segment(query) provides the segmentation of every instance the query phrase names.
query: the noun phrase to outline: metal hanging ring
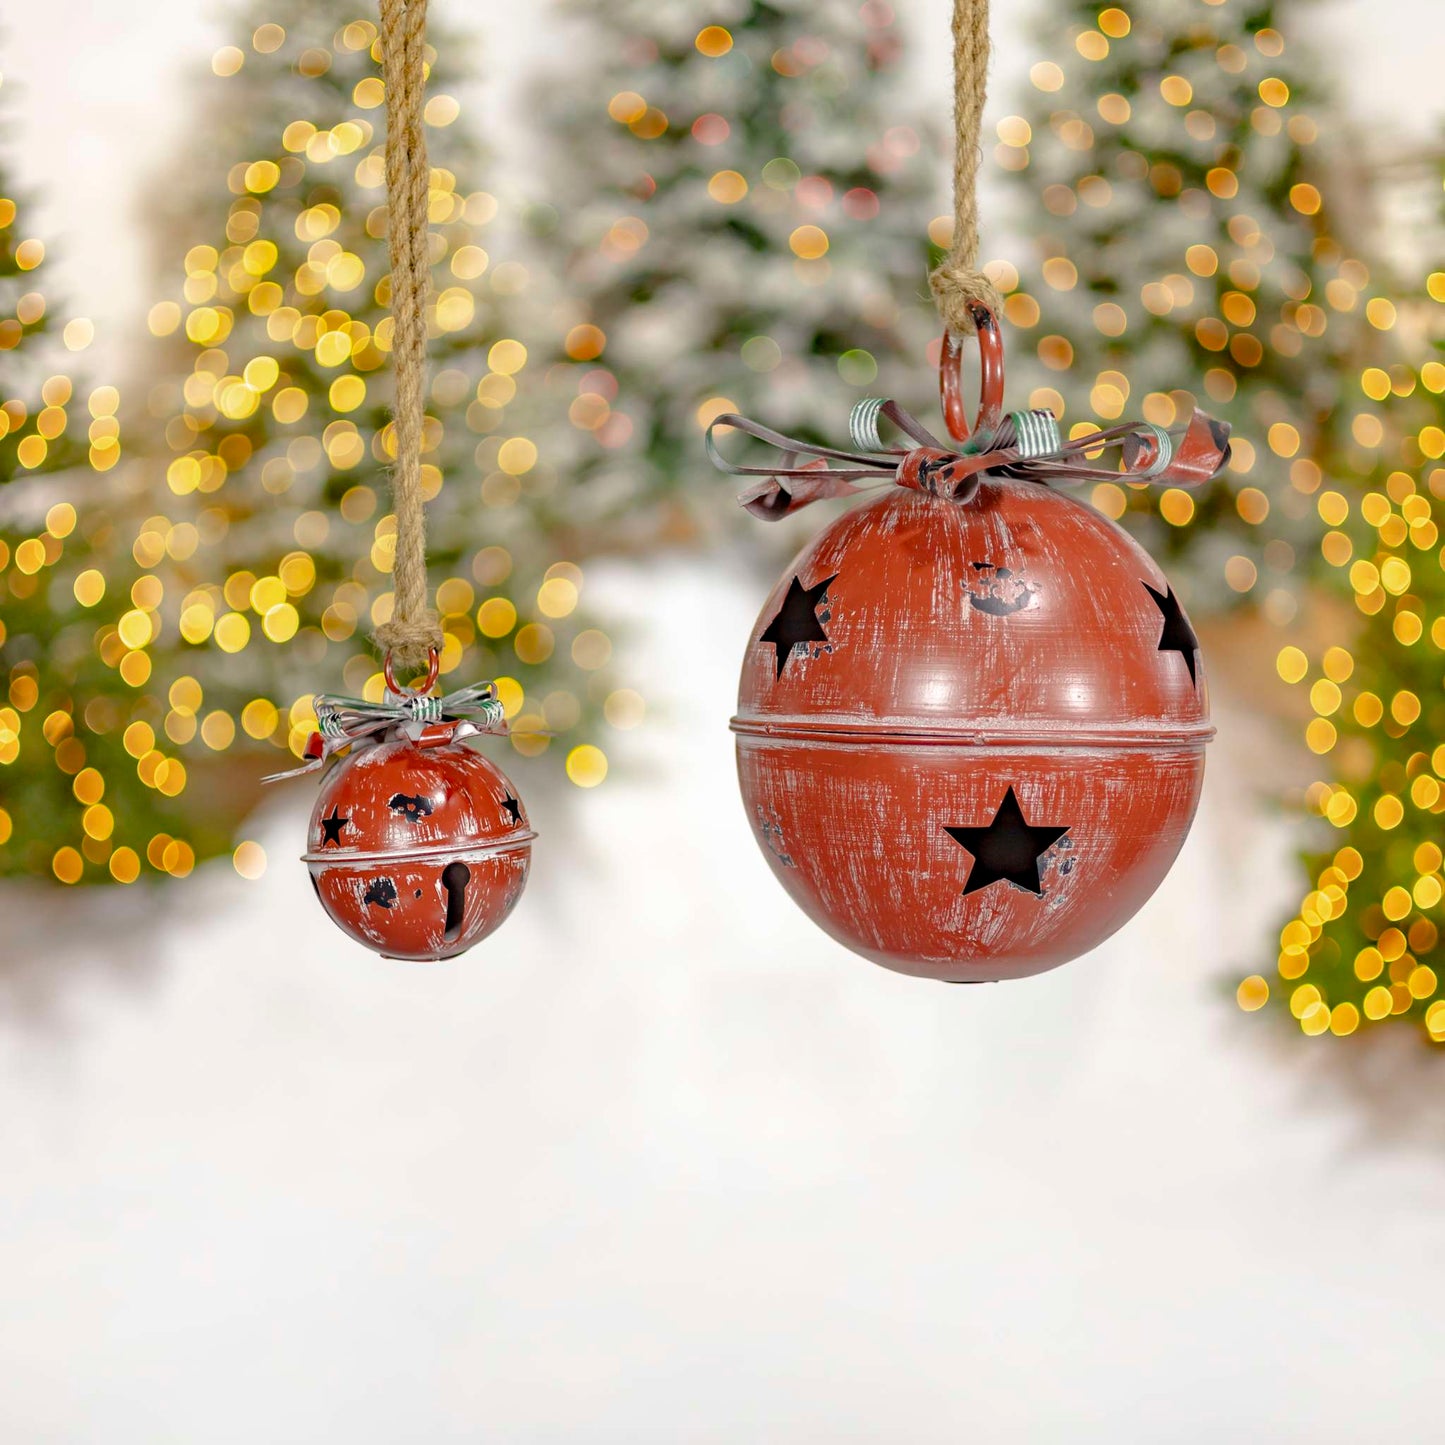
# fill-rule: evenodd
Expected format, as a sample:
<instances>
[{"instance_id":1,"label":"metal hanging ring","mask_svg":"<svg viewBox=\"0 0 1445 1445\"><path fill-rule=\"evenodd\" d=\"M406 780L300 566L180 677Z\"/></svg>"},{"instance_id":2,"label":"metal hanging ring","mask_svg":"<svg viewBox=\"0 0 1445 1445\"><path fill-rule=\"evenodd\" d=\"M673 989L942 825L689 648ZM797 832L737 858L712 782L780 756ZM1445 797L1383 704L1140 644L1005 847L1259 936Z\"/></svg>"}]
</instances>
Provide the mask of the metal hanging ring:
<instances>
[{"instance_id":1,"label":"metal hanging ring","mask_svg":"<svg viewBox=\"0 0 1445 1445\"><path fill-rule=\"evenodd\" d=\"M962 443L974 436L982 446L996 432L1003 415L1004 389L1004 365L1002 333L995 312L981 303L971 301L970 306L975 324L981 364L979 408L971 429L967 420L962 394L962 344L954 335L945 332L940 355L940 402L948 432L953 440Z\"/></svg>"},{"instance_id":2,"label":"metal hanging ring","mask_svg":"<svg viewBox=\"0 0 1445 1445\"><path fill-rule=\"evenodd\" d=\"M430 693L439 677L439 654L436 648L430 648L428 671L423 684L409 687L398 684L394 675L391 652L387 651L383 666L385 683L388 691L399 697L422 696Z\"/></svg>"}]
</instances>

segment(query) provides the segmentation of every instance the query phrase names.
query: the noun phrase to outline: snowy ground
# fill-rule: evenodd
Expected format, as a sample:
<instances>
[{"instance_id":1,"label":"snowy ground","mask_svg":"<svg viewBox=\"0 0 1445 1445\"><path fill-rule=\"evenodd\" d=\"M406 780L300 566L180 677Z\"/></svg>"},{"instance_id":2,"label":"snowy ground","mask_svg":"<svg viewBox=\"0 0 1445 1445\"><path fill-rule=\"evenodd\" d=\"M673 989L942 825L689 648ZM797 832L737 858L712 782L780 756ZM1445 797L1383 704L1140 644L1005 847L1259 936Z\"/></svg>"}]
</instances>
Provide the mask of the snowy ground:
<instances>
[{"instance_id":1,"label":"snowy ground","mask_svg":"<svg viewBox=\"0 0 1445 1445\"><path fill-rule=\"evenodd\" d=\"M1283 1043L1216 994L1218 978L1260 941L1288 864L1284 835L1257 817L1240 826L1242 777L1258 760L1253 726L1225 713L1200 819L1180 864L1141 918L1093 957L1035 981L963 990L903 979L851 958L805 924L767 873L734 796L728 718L736 658L759 592L677 567L609 588L621 602L670 597L636 662L657 709L643 735L656 775L574 796L571 826L545 797L532 802L543 837L525 904L494 942L450 967L386 964L347 944L322 917L296 864L299 798L264 832L273 863L263 882L245 885L223 865L191 890L193 918L89 917L94 941L21 975L0 1045L0 1438L33 1444L459 1441L1149 1441L1422 1439L1438 1411L1440 1261L1430 1246L1445 1198L1445 1155L1437 1148L1377 1143L1357 1106L1318 1096L1308 1064L1329 1041ZM27 953L43 928L16 920Z\"/></svg>"}]
</instances>

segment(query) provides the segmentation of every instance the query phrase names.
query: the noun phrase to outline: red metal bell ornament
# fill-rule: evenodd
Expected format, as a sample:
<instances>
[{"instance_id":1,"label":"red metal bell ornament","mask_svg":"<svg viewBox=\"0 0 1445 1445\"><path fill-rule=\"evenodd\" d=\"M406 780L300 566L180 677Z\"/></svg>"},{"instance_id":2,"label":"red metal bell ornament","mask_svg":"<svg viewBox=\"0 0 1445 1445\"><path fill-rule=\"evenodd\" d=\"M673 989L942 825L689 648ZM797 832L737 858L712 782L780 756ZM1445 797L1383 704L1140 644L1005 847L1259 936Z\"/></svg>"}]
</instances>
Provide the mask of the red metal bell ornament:
<instances>
[{"instance_id":1,"label":"red metal bell ornament","mask_svg":"<svg viewBox=\"0 0 1445 1445\"><path fill-rule=\"evenodd\" d=\"M739 468L712 455L727 471L768 477L742 497L756 516L780 516L817 497L849 494L866 477L897 483L827 526L795 559L762 608L744 659L734 728L743 805L771 869L797 904L839 943L892 970L956 983L1021 977L1056 967L1095 947L1124 924L1152 894L1173 863L1196 811L1211 725L1197 640L1167 581L1147 554L1115 523L1043 482L1140 478L1190 486L1215 474L1228 455L1227 428L1199 414L1177 437L1150 426L1116 428L1078 443L1062 442L1047 412L1002 416L1002 342L993 313L977 308L984 400L971 431L960 407L957 346L945 342L940 382L953 447L940 443L893 403L865 402L855 411L853 451L808 446L731 415L718 419L785 451L782 468ZM877 437L877 417L890 417L917 445L886 449ZM1089 465L1108 444L1123 448L1122 473Z\"/></svg>"},{"instance_id":2,"label":"red metal bell ornament","mask_svg":"<svg viewBox=\"0 0 1445 1445\"><path fill-rule=\"evenodd\" d=\"M429 695L438 671L435 652L427 683L416 691L397 687L387 662L388 697L379 704L322 696L316 700L321 731L313 735L304 772L321 766L329 755L349 746L350 754L336 763L324 779L308 824L308 851L303 855L316 895L333 921L352 938L392 959L430 961L455 957L493 932L509 915L527 883L533 833L515 790L499 768L464 741L473 735L506 733L506 718L489 682L438 699Z\"/></svg>"},{"instance_id":3,"label":"red metal bell ornament","mask_svg":"<svg viewBox=\"0 0 1445 1445\"><path fill-rule=\"evenodd\" d=\"M407 961L454 958L494 931L509 916L527 881L533 835L517 794L500 769L466 744L472 736L507 733L506 717L493 683L476 684L436 698L441 630L427 606L422 452L425 429L428 262L428 164L425 141L425 1L381 0L379 41L386 82L386 178L393 335L392 492L395 548L390 614L376 635L387 652L384 668L385 693L379 701L323 696L314 699L319 729L309 739L303 773L322 767L335 754L347 752L325 776L310 820L305 860L316 895L332 920L353 939L389 957ZM405 659L429 649L429 672L421 688L399 687L392 670L391 649Z\"/></svg>"}]
</instances>

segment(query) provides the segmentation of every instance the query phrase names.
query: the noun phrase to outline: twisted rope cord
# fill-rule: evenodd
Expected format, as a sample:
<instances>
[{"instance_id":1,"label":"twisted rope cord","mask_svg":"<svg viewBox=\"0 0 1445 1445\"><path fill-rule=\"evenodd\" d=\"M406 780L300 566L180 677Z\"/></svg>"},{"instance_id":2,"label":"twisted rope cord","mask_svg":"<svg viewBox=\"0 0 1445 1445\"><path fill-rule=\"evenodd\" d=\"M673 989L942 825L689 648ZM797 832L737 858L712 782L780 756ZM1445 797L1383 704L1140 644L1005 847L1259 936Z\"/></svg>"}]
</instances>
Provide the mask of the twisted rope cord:
<instances>
[{"instance_id":1,"label":"twisted rope cord","mask_svg":"<svg viewBox=\"0 0 1445 1445\"><path fill-rule=\"evenodd\" d=\"M951 250L928 277L935 302L949 332L969 336L976 330L969 309L970 303L981 303L998 312L1001 302L994 285L978 267L979 236L978 232L977 177L980 161L980 134L987 87L987 70L989 59L989 0L954 0L952 27L953 42L955 138L953 187L955 216Z\"/></svg>"},{"instance_id":2,"label":"twisted rope cord","mask_svg":"<svg viewBox=\"0 0 1445 1445\"><path fill-rule=\"evenodd\" d=\"M430 281L428 245L429 173L423 118L425 83L424 41L427 0L380 0L381 35L386 107L385 162L393 324L392 357L395 387L393 414L396 452L391 485L397 532L393 575L394 605L392 618L376 630L376 641L403 667L425 664L431 649L440 650L443 640L436 613L428 607L421 463L426 377L426 303Z\"/></svg>"}]
</instances>

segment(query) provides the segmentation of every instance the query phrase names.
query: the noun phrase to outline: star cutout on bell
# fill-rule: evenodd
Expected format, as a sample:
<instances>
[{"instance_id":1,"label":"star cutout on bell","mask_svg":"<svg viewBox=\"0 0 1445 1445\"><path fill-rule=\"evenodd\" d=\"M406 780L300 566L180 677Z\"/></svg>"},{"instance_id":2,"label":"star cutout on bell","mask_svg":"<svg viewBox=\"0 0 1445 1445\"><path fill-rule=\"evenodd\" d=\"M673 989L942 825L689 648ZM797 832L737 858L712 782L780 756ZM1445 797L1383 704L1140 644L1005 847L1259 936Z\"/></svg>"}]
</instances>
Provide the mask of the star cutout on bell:
<instances>
[{"instance_id":1,"label":"star cutout on bell","mask_svg":"<svg viewBox=\"0 0 1445 1445\"><path fill-rule=\"evenodd\" d=\"M518 798L508 793L503 802L502 807L510 816L514 824L520 825L522 820L520 803Z\"/></svg>"},{"instance_id":2,"label":"star cutout on bell","mask_svg":"<svg viewBox=\"0 0 1445 1445\"><path fill-rule=\"evenodd\" d=\"M321 847L333 844L339 846L341 841L341 832L351 821L350 816L341 816L337 807L333 807L330 815L319 820L322 828Z\"/></svg>"},{"instance_id":3,"label":"star cutout on bell","mask_svg":"<svg viewBox=\"0 0 1445 1445\"><path fill-rule=\"evenodd\" d=\"M1171 587L1166 584L1166 591L1162 593L1146 582L1142 583L1163 615L1163 627L1158 646L1158 651L1178 651L1185 660L1192 683L1197 683L1197 653L1199 646L1197 636L1179 604Z\"/></svg>"},{"instance_id":4,"label":"star cutout on bell","mask_svg":"<svg viewBox=\"0 0 1445 1445\"><path fill-rule=\"evenodd\" d=\"M1041 856L1071 829L1067 826L1029 824L1025 819L1014 788L1010 785L992 820L984 826L949 826L944 830L974 859L964 890L965 896L1001 880L1039 896L1043 894L1039 865Z\"/></svg>"},{"instance_id":5,"label":"star cutout on bell","mask_svg":"<svg viewBox=\"0 0 1445 1445\"><path fill-rule=\"evenodd\" d=\"M828 642L828 637L816 613L829 587L836 579L837 573L810 588L805 588L798 577L793 578L779 611L759 637L759 643L770 643L776 648L776 676L780 678L788 661L796 647L814 642Z\"/></svg>"}]
</instances>

